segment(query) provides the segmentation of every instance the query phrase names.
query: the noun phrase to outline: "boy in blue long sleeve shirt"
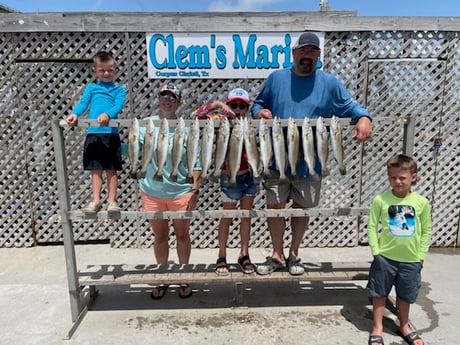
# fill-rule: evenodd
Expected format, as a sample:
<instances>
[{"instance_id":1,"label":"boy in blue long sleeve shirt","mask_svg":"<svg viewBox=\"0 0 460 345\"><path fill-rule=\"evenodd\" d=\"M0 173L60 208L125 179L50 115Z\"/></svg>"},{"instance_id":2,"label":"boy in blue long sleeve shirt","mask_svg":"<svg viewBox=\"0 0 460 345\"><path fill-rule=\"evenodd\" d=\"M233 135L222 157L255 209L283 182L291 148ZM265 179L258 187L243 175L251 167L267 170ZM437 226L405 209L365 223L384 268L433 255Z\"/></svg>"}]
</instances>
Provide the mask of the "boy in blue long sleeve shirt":
<instances>
[{"instance_id":1,"label":"boy in blue long sleeve shirt","mask_svg":"<svg viewBox=\"0 0 460 345\"><path fill-rule=\"evenodd\" d=\"M87 135L85 141L83 159L84 170L90 170L91 174L93 194L93 200L83 210L87 213L95 213L101 209L100 202L104 171L106 172L108 193L108 212L119 212L120 210L116 202L118 178L117 171L122 169L121 149L118 127L107 127L109 120L116 119L121 111L125 101L126 93L124 86L115 84L114 80L118 70L113 57L110 53L101 51L94 56L92 70L98 79L98 83L91 83L87 85L80 100L66 120L69 125L75 125L79 117L89 109L88 119L97 121L100 126L90 126L87 130Z\"/></svg>"}]
</instances>

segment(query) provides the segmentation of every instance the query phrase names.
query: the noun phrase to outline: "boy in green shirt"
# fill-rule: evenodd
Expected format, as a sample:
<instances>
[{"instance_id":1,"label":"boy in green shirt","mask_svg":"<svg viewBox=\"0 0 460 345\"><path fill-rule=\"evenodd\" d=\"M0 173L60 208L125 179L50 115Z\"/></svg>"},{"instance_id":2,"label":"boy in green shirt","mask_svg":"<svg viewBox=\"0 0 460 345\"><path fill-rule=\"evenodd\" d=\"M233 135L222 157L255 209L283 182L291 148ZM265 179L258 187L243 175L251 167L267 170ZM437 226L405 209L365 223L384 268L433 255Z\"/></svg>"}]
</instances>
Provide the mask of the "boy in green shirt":
<instances>
[{"instance_id":1,"label":"boy in green shirt","mask_svg":"<svg viewBox=\"0 0 460 345\"><path fill-rule=\"evenodd\" d=\"M409 325L409 314L410 304L415 303L421 284L421 272L424 260L429 248L431 237L431 214L429 201L424 197L411 190L411 186L417 182L417 165L413 159L405 155L400 154L391 158L387 163L387 170L389 182L391 189L376 196L371 205L368 227L369 243L374 260L371 265L367 287L372 298L373 312L373 327L367 344L372 345L384 344L382 337L383 329L383 317L385 306L385 300L394 284L397 298L396 304L400 324L399 329L403 338L408 344L423 345L423 341ZM380 222L382 232L378 236L378 226Z\"/></svg>"}]
</instances>

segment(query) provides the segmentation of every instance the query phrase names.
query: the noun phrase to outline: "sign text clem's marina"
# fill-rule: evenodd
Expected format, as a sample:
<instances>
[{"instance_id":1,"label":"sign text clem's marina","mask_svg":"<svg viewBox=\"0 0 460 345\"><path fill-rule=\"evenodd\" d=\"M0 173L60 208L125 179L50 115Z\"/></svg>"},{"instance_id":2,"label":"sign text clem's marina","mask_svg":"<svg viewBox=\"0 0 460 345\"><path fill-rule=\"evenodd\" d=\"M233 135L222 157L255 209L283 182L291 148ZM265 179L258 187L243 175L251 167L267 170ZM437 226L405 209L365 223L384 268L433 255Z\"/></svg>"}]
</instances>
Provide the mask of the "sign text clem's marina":
<instances>
[{"instance_id":1,"label":"sign text clem's marina","mask_svg":"<svg viewBox=\"0 0 460 345\"><path fill-rule=\"evenodd\" d=\"M151 33L146 34L147 41L148 71L149 78L265 78L274 70L292 66L292 48L301 32L297 33L274 33L264 32L262 33ZM322 45L324 38L324 34L318 33Z\"/></svg>"}]
</instances>

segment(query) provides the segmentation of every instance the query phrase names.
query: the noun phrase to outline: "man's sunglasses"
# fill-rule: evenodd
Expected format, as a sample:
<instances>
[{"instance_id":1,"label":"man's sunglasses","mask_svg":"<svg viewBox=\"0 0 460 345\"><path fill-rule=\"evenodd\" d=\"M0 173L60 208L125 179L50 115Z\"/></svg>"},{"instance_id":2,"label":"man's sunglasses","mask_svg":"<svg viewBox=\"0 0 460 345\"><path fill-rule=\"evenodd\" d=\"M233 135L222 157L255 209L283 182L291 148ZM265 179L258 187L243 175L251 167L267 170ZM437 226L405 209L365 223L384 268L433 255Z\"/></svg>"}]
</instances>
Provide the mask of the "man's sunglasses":
<instances>
[{"instance_id":1,"label":"man's sunglasses","mask_svg":"<svg viewBox=\"0 0 460 345\"><path fill-rule=\"evenodd\" d=\"M232 109L236 109L239 108L240 110L244 110L248 108L248 105L243 103L229 103L229 107Z\"/></svg>"}]
</instances>

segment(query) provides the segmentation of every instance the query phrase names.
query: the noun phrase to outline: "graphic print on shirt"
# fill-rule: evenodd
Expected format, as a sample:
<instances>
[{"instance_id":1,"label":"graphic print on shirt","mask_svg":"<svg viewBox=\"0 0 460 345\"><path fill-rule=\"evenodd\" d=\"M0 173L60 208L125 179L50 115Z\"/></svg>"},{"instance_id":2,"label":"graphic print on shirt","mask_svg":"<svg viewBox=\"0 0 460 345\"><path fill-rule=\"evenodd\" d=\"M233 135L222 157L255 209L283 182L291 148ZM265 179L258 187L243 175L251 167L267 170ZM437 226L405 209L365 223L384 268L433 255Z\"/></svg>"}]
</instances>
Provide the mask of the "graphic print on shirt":
<instances>
[{"instance_id":1,"label":"graphic print on shirt","mask_svg":"<svg viewBox=\"0 0 460 345\"><path fill-rule=\"evenodd\" d=\"M392 205L388 208L389 224L389 229L391 234L396 237L412 237L415 233L415 210L412 206L402 205Z\"/></svg>"}]
</instances>

